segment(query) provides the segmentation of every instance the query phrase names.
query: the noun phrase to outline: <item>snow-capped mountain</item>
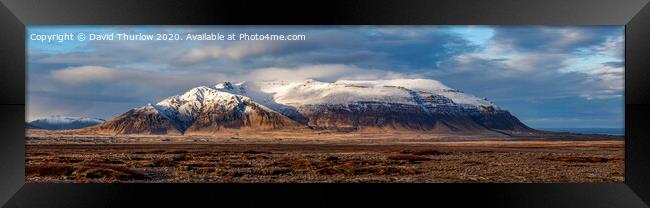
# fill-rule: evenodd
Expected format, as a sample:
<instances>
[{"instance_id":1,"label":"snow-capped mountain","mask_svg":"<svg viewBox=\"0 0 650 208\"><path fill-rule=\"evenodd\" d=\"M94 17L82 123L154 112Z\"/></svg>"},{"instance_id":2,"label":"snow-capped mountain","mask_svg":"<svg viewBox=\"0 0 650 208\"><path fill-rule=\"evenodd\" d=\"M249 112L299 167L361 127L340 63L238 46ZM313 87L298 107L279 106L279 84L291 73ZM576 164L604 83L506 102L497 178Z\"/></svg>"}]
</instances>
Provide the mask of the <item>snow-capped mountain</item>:
<instances>
[{"instance_id":1,"label":"snow-capped mountain","mask_svg":"<svg viewBox=\"0 0 650 208\"><path fill-rule=\"evenodd\" d=\"M56 115L45 118L37 119L32 121L28 123L28 128L42 129L53 130L76 129L92 126L105 122L105 120L96 118L74 117Z\"/></svg>"},{"instance_id":2,"label":"snow-capped mountain","mask_svg":"<svg viewBox=\"0 0 650 208\"><path fill-rule=\"evenodd\" d=\"M119 134L166 134L189 133L207 133L214 132L224 129L239 129L243 128L262 129L271 129L299 127L299 123L254 101L250 98L213 87L199 86L179 95L172 96L161 101L154 105L148 104L142 107L133 109L101 125L89 128L89 130L101 132L111 132Z\"/></svg>"},{"instance_id":3,"label":"snow-capped mountain","mask_svg":"<svg viewBox=\"0 0 650 208\"><path fill-rule=\"evenodd\" d=\"M235 94L232 84L226 82L212 88L204 86L194 88L181 95L173 96L163 100L154 106L162 112L161 114L170 120L176 121L177 128L182 131L215 131L225 128L240 128L244 127L261 128L270 128L272 129L298 125L295 121L255 101L249 97L239 94ZM245 94L245 89L241 86L237 89L240 93Z\"/></svg>"},{"instance_id":4,"label":"snow-capped mountain","mask_svg":"<svg viewBox=\"0 0 650 208\"><path fill-rule=\"evenodd\" d=\"M365 81L351 80L342 80L334 82L325 82L310 79L298 81L247 82L236 83L224 82L211 87L205 86L196 87L180 95L171 96L153 105L148 104L140 108L133 109L122 115L103 124L89 128L102 132L111 132L120 134L135 133L163 134L176 133L216 132L226 129L284 129L291 128L322 129L348 131L380 129L384 130L451 131L513 131L517 132L533 131L508 112L486 99L470 95L448 87L436 80L416 79L369 80Z\"/></svg>"}]
</instances>

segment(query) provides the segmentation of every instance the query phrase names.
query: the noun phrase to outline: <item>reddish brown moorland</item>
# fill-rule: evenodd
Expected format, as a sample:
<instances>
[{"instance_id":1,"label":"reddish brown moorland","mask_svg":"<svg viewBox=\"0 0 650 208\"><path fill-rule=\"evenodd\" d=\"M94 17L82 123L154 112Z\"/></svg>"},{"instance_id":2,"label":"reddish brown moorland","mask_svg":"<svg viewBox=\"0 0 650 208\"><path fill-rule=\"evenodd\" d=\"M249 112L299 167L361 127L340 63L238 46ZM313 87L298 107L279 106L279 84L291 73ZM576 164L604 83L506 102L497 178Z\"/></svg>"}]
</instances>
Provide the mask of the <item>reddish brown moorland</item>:
<instances>
[{"instance_id":1,"label":"reddish brown moorland","mask_svg":"<svg viewBox=\"0 0 650 208\"><path fill-rule=\"evenodd\" d=\"M33 138L27 144L26 167L27 181L32 183L51 182L182 182L284 183L289 182L624 182L624 142L620 140L598 141L457 141L453 142L410 140L272 140L261 141L232 138L218 141L188 140L150 143L132 142L126 139L111 143L96 143L93 139L79 140L84 142L49 142Z\"/></svg>"}]
</instances>

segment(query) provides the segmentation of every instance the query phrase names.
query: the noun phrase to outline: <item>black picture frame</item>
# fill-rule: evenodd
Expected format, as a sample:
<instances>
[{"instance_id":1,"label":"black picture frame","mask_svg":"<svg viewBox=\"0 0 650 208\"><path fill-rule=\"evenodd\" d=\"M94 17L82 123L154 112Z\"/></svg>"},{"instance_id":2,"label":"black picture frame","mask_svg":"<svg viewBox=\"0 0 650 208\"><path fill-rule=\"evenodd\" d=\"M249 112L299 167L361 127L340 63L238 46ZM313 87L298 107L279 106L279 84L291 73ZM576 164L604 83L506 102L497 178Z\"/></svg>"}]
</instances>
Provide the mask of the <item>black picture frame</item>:
<instances>
[{"instance_id":1,"label":"black picture frame","mask_svg":"<svg viewBox=\"0 0 650 208\"><path fill-rule=\"evenodd\" d=\"M180 206L184 207L240 205L251 206L285 205L304 206L338 206L353 205L366 207L392 204L404 207L422 203L426 206L480 207L648 207L650 200L650 92L650 36L650 7L647 0L491 0L487 1L465 0L426 1L422 0L399 0L380 1L374 0L306 1L302 2L282 1L184 1L162 0L141 1L125 0L72 0L50 1L26 0L0 0L0 113L0 203L7 207L89 207ZM619 184L470 184L222 184L25 184L25 145L24 141L25 95L25 26L30 25L268 25L282 25L597 25L625 25L625 183Z\"/></svg>"}]
</instances>

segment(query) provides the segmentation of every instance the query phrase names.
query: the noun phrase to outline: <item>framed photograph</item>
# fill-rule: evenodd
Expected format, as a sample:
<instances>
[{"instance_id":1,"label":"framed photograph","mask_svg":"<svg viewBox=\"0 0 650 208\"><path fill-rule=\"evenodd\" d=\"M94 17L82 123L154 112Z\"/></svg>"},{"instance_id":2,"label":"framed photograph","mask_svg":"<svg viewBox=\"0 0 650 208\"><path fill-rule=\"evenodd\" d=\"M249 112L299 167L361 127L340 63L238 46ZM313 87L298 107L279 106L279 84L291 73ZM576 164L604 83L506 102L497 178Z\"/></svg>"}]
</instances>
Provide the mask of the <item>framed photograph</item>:
<instances>
[{"instance_id":1,"label":"framed photograph","mask_svg":"<svg viewBox=\"0 0 650 208\"><path fill-rule=\"evenodd\" d=\"M646 85L650 55L650 8L645 1L465 1L354 1L299 3L273 2L76 1L45 2L6 0L0 8L3 76L0 85L2 126L0 202L9 207L230 206L292 205L297 206L337 206L347 201L357 206L439 204L468 207L646 207L650 200L647 131L650 99Z\"/></svg>"}]
</instances>

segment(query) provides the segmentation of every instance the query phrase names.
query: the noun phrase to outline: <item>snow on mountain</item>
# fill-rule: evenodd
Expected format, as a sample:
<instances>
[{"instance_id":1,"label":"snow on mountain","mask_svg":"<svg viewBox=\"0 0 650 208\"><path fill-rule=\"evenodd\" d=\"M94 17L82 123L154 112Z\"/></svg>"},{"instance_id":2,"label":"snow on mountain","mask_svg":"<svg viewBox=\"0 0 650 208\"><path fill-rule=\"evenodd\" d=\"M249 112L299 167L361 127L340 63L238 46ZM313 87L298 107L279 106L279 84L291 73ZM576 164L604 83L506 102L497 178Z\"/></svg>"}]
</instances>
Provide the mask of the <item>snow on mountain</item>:
<instances>
[{"instance_id":1,"label":"snow on mountain","mask_svg":"<svg viewBox=\"0 0 650 208\"><path fill-rule=\"evenodd\" d=\"M247 93L244 83L239 83L235 85L229 82L224 82L212 87L202 86L194 88L181 95L172 96L161 101L152 107L156 108L162 115L170 120L175 121L181 131L183 131L191 126L198 119L218 119L216 118L205 118L207 114L218 114L223 113L227 114L232 113L232 116L242 116L262 112L281 114L266 106L271 106L277 109L284 110L279 106L274 105L272 98L265 94L260 94L255 92ZM252 99L246 95L253 95L257 99ZM261 103L254 101L259 99Z\"/></svg>"},{"instance_id":2,"label":"snow on mountain","mask_svg":"<svg viewBox=\"0 0 650 208\"><path fill-rule=\"evenodd\" d=\"M449 87L438 81L427 79L401 79L379 80L341 80L334 82L324 82L311 79L295 81L239 82L240 83L225 82L219 83L212 87L203 86L194 88L181 95L173 96L163 100L155 105L165 116L187 122L193 118L193 114L204 105L216 103L224 106L228 105L235 106L245 100L251 100L265 107L296 120L305 120L295 109L308 105L354 105L362 103L406 104L420 106L426 111L430 111L436 107L474 109L490 108L500 110L498 106L484 98L480 98Z\"/></svg>"},{"instance_id":3,"label":"snow on mountain","mask_svg":"<svg viewBox=\"0 0 650 208\"><path fill-rule=\"evenodd\" d=\"M157 114L159 113L158 109L157 109L151 104L149 103L141 107L135 108L133 110L138 112L145 113L150 113Z\"/></svg>"},{"instance_id":4,"label":"snow on mountain","mask_svg":"<svg viewBox=\"0 0 650 208\"><path fill-rule=\"evenodd\" d=\"M276 98L274 97L274 93L269 93L267 90L269 87L268 83L241 82L233 84L230 82L224 82L216 85L214 87L216 90L244 96L251 99L257 103L276 112L280 113L290 118L299 122L306 122L305 118L296 110L294 106L290 106L283 103L276 102Z\"/></svg>"},{"instance_id":5,"label":"snow on mountain","mask_svg":"<svg viewBox=\"0 0 650 208\"><path fill-rule=\"evenodd\" d=\"M239 104L245 100L251 100L248 97L231 93L224 90L220 90L204 86L200 86L190 90L181 95L174 95L159 102L154 106L158 109L162 109L163 112L169 109L173 109L178 111L182 114L189 116L195 111L201 108L202 106L210 104L215 104L230 108L231 108Z\"/></svg>"},{"instance_id":6,"label":"snow on mountain","mask_svg":"<svg viewBox=\"0 0 650 208\"><path fill-rule=\"evenodd\" d=\"M448 87L439 81L427 79L407 79L373 80L360 81L356 80L341 80L331 83L309 79L295 82L281 81L265 82L254 84L243 83L233 84L219 84L215 87L229 92L248 96L272 109L289 106L298 107L303 105L336 104L353 104L361 102L395 103L400 104L421 105L418 101L425 97L435 96L447 98L453 102L448 104L468 108L491 107L495 109L500 109L495 104L487 100L476 97Z\"/></svg>"},{"instance_id":7,"label":"snow on mountain","mask_svg":"<svg viewBox=\"0 0 650 208\"><path fill-rule=\"evenodd\" d=\"M219 91L215 89L204 86L200 86L190 90L181 95L172 96L161 101L156 104L155 108L159 110L163 116L171 120L178 121L179 129L186 129L201 110L204 105L208 106L211 104L219 105L226 109L232 109L240 104L245 98L241 96L232 94L227 92Z\"/></svg>"},{"instance_id":8,"label":"snow on mountain","mask_svg":"<svg viewBox=\"0 0 650 208\"><path fill-rule=\"evenodd\" d=\"M82 128L99 124L105 122L105 120L97 118L75 117L55 115L56 116L52 116L45 118L37 119L28 123L32 126L39 128L51 130L76 129Z\"/></svg>"}]
</instances>

